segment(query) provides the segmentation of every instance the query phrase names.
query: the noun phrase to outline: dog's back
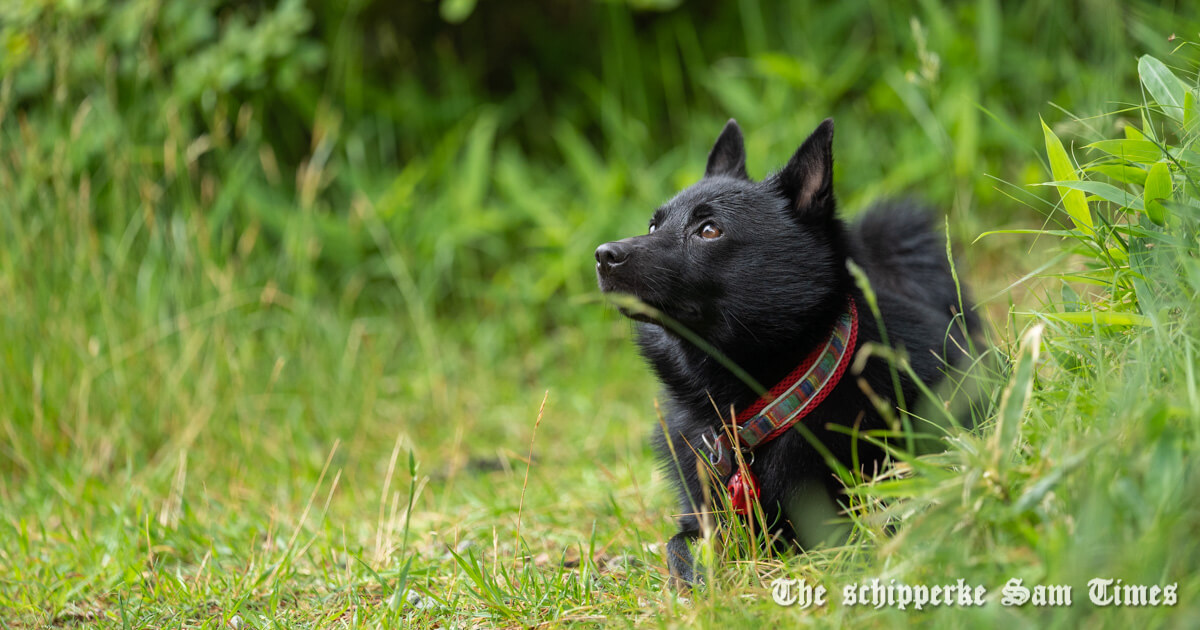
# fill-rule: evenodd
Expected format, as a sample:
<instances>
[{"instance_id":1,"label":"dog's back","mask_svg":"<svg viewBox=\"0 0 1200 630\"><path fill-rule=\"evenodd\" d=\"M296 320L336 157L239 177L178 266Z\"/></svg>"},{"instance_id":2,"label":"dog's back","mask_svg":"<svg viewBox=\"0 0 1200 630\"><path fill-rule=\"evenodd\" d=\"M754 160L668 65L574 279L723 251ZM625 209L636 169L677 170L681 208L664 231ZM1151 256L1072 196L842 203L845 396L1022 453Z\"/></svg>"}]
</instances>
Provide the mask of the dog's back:
<instances>
[{"instance_id":1,"label":"dog's back","mask_svg":"<svg viewBox=\"0 0 1200 630\"><path fill-rule=\"evenodd\" d=\"M865 270L876 292L887 292L912 303L926 306L939 313L948 314L962 312L966 302L954 280L949 263L944 235L932 224L932 212L908 201L888 201L876 204L862 214L852 225L850 232L852 258ZM964 314L968 329L975 329L974 314L968 308Z\"/></svg>"},{"instance_id":2,"label":"dog's back","mask_svg":"<svg viewBox=\"0 0 1200 630\"><path fill-rule=\"evenodd\" d=\"M946 245L946 235L935 224L936 213L913 202L892 200L877 203L860 215L846 230L851 258L864 270L877 297L891 344L907 349L910 364L921 379L931 386L945 376L950 377L937 388L956 421L963 426L972 426L971 406L986 398L987 392L980 390L977 382L981 327L967 288L956 281ZM933 413L923 407L933 401L920 401L917 416L929 419L945 418L945 412Z\"/></svg>"}]
</instances>

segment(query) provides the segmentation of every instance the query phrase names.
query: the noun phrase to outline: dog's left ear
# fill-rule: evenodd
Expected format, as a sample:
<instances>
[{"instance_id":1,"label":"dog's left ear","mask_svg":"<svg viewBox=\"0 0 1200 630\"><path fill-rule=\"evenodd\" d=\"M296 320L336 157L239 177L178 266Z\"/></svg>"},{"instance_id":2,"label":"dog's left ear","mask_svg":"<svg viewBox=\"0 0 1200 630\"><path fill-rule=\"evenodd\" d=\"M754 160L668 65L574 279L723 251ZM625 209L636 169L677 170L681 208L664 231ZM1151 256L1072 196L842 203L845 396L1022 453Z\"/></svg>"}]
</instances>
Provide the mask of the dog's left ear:
<instances>
[{"instance_id":1,"label":"dog's left ear","mask_svg":"<svg viewBox=\"0 0 1200 630\"><path fill-rule=\"evenodd\" d=\"M739 127L734 119L730 119L725 126L710 152L707 162L705 177L720 176L727 176L742 179L749 179L745 167L745 154L743 137Z\"/></svg>"},{"instance_id":2,"label":"dog's left ear","mask_svg":"<svg viewBox=\"0 0 1200 630\"><path fill-rule=\"evenodd\" d=\"M784 168L777 176L778 185L789 201L792 209L805 219L828 220L832 218L834 209L832 181L832 144L834 127L833 118L828 118L823 121L802 144Z\"/></svg>"}]
</instances>

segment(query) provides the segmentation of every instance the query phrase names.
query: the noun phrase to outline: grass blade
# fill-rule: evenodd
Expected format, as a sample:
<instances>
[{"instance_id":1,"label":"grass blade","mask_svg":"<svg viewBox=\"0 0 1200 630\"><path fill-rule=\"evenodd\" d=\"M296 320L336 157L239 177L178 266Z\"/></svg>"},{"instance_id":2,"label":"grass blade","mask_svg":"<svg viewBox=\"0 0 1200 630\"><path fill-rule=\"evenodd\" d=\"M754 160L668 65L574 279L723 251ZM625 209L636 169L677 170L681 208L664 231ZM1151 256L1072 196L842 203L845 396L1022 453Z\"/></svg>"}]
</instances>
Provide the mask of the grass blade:
<instances>
[{"instance_id":1,"label":"grass blade","mask_svg":"<svg viewBox=\"0 0 1200 630\"><path fill-rule=\"evenodd\" d=\"M1020 433L1019 427L1030 401L1039 353L1044 325L1039 323L1030 328L1021 339L1016 365L1008 385L1003 393L997 418L997 426L992 439L993 467L999 469L1002 461L1015 450Z\"/></svg>"}]
</instances>

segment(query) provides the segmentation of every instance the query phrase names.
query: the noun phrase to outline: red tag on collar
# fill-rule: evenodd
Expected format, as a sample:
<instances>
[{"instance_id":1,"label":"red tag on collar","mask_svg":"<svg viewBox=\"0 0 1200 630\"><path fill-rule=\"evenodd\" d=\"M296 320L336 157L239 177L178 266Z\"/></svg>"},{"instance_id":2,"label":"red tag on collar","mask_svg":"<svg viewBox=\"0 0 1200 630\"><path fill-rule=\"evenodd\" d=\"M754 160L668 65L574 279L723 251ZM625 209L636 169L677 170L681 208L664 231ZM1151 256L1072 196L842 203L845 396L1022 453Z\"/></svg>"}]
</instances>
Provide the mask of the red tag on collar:
<instances>
[{"instance_id":1,"label":"red tag on collar","mask_svg":"<svg viewBox=\"0 0 1200 630\"><path fill-rule=\"evenodd\" d=\"M795 370L752 405L737 415L737 447L746 452L771 439L793 426L823 401L841 379L849 364L857 343L858 315L855 301L850 298L847 311L835 325L824 346L815 348ZM728 437L718 436L717 441L726 443L730 448L721 450L720 461L713 462L718 470L735 468L726 483L732 509L740 515L750 515L754 503L759 501L761 489L749 465L738 469L730 456L734 447Z\"/></svg>"},{"instance_id":2,"label":"red tag on collar","mask_svg":"<svg viewBox=\"0 0 1200 630\"><path fill-rule=\"evenodd\" d=\"M758 502L761 493L761 489L752 471L747 466L744 470L740 469L734 472L726 484L729 493L731 505L738 514L747 515L751 513L753 504Z\"/></svg>"}]
</instances>

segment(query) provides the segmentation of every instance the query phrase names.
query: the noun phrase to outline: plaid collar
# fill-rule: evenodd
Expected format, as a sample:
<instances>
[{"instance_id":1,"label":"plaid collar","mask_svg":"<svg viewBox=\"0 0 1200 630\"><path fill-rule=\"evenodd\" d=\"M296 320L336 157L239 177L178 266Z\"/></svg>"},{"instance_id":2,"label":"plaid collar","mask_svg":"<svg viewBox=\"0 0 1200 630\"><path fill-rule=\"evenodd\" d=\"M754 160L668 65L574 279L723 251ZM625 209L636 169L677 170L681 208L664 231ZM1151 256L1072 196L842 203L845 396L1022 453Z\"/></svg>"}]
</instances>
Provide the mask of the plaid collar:
<instances>
[{"instance_id":1,"label":"plaid collar","mask_svg":"<svg viewBox=\"0 0 1200 630\"><path fill-rule=\"evenodd\" d=\"M855 301L851 296L846 310L838 318L824 343L813 350L800 365L752 405L738 413L733 427L723 426L703 438L709 462L720 478L725 479L734 507L739 513L749 514L751 494L757 499L758 488L752 473L743 478L742 471L750 474L749 465L737 470L732 435L736 434L740 455L751 455L754 448L769 441L793 426L817 407L837 385L848 367L856 346L858 327L858 315ZM752 463L752 458L739 457L737 459Z\"/></svg>"}]
</instances>

